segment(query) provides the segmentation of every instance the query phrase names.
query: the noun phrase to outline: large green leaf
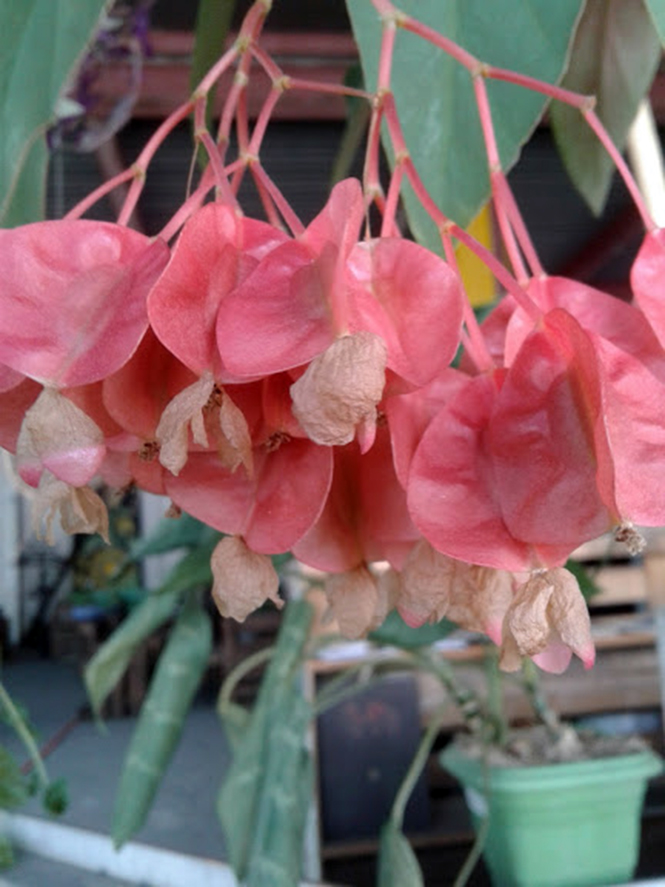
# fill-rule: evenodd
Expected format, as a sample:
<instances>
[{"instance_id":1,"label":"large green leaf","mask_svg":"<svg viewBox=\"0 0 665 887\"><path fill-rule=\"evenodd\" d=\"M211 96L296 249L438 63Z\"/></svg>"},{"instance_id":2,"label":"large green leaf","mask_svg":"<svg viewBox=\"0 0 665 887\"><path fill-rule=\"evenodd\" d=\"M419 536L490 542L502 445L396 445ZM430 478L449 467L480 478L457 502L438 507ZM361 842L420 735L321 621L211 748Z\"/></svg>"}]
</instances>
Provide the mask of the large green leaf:
<instances>
[{"instance_id":1,"label":"large green leaf","mask_svg":"<svg viewBox=\"0 0 665 887\"><path fill-rule=\"evenodd\" d=\"M650 15L642 0L588 0L574 40L570 63L562 85L573 91L597 96L596 112L617 146L622 149L640 102L647 93L657 69L661 55L661 45ZM600 213L607 199L614 170L614 164L579 112L567 105L556 103L551 108L551 121L558 148L572 181L595 213Z\"/></svg>"},{"instance_id":2,"label":"large green leaf","mask_svg":"<svg viewBox=\"0 0 665 887\"><path fill-rule=\"evenodd\" d=\"M644 0L648 9L658 33L662 45L665 46L665 0Z\"/></svg>"},{"instance_id":3,"label":"large green leaf","mask_svg":"<svg viewBox=\"0 0 665 887\"><path fill-rule=\"evenodd\" d=\"M407 145L426 187L444 213L462 226L468 224L489 196L489 186L485 151L469 73L441 51L412 34L397 31L392 86ZM570 40L582 6L582 0L402 0L395 5L451 39L487 63L519 71L553 83L559 79L565 67ZM487 82L502 163L506 170L513 164L545 107L544 97L507 83ZM375 9L368 0L346 0L369 90L376 87L381 28ZM430 220L409 189L405 189L406 209L414 235L433 249L440 249L439 238Z\"/></svg>"},{"instance_id":4,"label":"large green leaf","mask_svg":"<svg viewBox=\"0 0 665 887\"><path fill-rule=\"evenodd\" d=\"M311 607L304 601L291 601L285 609L276 647L263 679L254 709L244 731L243 741L235 745L233 760L219 795L218 813L225 835L230 862L240 880L248 878L247 887L290 885L296 883L302 854L302 840L310 786L310 762L305 746L305 732L311 713L302 695L299 676L312 617ZM239 725L233 710L232 725L236 733Z\"/></svg>"},{"instance_id":5,"label":"large green leaf","mask_svg":"<svg viewBox=\"0 0 665 887\"><path fill-rule=\"evenodd\" d=\"M382 829L380 838L379 855L378 887L424 887L423 877L416 857L408 841L391 819Z\"/></svg>"},{"instance_id":6,"label":"large green leaf","mask_svg":"<svg viewBox=\"0 0 665 887\"><path fill-rule=\"evenodd\" d=\"M212 628L208 615L197 603L190 601L181 613L161 655L128 750L116 798L112 827L112 836L116 846L120 846L141 828L149 811L155 794L179 740L186 715L207 665L212 647Z\"/></svg>"},{"instance_id":7,"label":"large green leaf","mask_svg":"<svg viewBox=\"0 0 665 887\"><path fill-rule=\"evenodd\" d=\"M53 117L55 103L69 73L83 49L105 4L105 0L4 0L0 5L0 224L11 226L36 220L43 215L46 151L44 139L45 128Z\"/></svg>"},{"instance_id":8,"label":"large green leaf","mask_svg":"<svg viewBox=\"0 0 665 887\"><path fill-rule=\"evenodd\" d=\"M167 620L172 614L180 599L180 593L176 591L164 594L152 594L136 607L99 649L87 664L84 671L84 681L93 710L98 716L104 701L124 674L139 645Z\"/></svg>"}]
</instances>

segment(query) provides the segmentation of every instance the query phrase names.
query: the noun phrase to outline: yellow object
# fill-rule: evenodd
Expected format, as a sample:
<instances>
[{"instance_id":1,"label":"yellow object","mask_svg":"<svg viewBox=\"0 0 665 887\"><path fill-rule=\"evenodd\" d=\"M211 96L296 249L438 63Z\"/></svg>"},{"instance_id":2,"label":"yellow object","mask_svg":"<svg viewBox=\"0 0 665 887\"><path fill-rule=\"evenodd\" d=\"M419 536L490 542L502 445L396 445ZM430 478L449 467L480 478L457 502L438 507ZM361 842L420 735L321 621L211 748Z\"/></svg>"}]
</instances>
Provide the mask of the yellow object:
<instances>
[{"instance_id":1,"label":"yellow object","mask_svg":"<svg viewBox=\"0 0 665 887\"><path fill-rule=\"evenodd\" d=\"M479 258L467 247L459 244L456 250L457 259L461 276L471 304L475 307L492 303L496 297L495 278ZM467 229L468 233L489 250L493 250L493 229L490 205L486 204L470 224Z\"/></svg>"}]
</instances>

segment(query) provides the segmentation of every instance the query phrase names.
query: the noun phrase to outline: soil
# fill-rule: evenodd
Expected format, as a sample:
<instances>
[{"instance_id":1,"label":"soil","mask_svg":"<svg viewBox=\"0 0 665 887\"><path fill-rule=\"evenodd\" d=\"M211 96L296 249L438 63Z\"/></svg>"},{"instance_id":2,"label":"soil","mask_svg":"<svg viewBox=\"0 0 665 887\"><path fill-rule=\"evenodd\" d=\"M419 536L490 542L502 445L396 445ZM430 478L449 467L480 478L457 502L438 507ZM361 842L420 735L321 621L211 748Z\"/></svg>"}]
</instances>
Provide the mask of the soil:
<instances>
[{"instance_id":1,"label":"soil","mask_svg":"<svg viewBox=\"0 0 665 887\"><path fill-rule=\"evenodd\" d=\"M456 742L469 756L485 758L490 766L504 766L508 767L531 766L586 760L639 752L649 746L638 736L615 736L603 735L588 731L577 731L569 725L562 725L555 735L543 726L511 730L505 745L486 747L479 738L468 735L462 735L456 738Z\"/></svg>"}]
</instances>

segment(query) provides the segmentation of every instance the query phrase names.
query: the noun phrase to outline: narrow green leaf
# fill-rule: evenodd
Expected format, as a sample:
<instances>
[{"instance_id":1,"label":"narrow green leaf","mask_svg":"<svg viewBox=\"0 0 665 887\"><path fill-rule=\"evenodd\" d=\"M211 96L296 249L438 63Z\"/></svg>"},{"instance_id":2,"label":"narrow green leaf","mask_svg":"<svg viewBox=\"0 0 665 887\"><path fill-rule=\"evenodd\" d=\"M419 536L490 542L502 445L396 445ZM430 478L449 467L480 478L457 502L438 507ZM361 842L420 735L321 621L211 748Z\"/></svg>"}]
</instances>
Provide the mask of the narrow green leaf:
<instances>
[{"instance_id":1,"label":"narrow green leaf","mask_svg":"<svg viewBox=\"0 0 665 887\"><path fill-rule=\"evenodd\" d=\"M412 649L428 646L446 637L456 628L455 624L445 619L433 624L426 624L418 628L411 628L403 621L397 610L392 610L382 624L370 633L369 639L375 642L405 649Z\"/></svg>"},{"instance_id":2,"label":"narrow green leaf","mask_svg":"<svg viewBox=\"0 0 665 887\"><path fill-rule=\"evenodd\" d=\"M137 540L132 544L130 552L132 560L139 561L146 556L164 553L182 548L194 548L210 538L214 533L218 539L220 534L208 527L200 521L183 512L178 518L163 518L148 536Z\"/></svg>"},{"instance_id":3,"label":"narrow green leaf","mask_svg":"<svg viewBox=\"0 0 665 887\"><path fill-rule=\"evenodd\" d=\"M203 77L221 55L231 24L235 8L235 0L200 0L197 12L195 32L195 38L190 77L190 86L193 91Z\"/></svg>"},{"instance_id":4,"label":"narrow green leaf","mask_svg":"<svg viewBox=\"0 0 665 887\"><path fill-rule=\"evenodd\" d=\"M218 540L218 536L211 540L190 551L176 564L155 594L168 594L174 592L181 593L200 586L211 587L213 579L210 564L211 554Z\"/></svg>"},{"instance_id":5,"label":"narrow green leaf","mask_svg":"<svg viewBox=\"0 0 665 887\"><path fill-rule=\"evenodd\" d=\"M26 780L22 773L18 764L13 756L4 747L0 745L0 808L10 810L21 806L28 799L28 788Z\"/></svg>"},{"instance_id":6,"label":"narrow green leaf","mask_svg":"<svg viewBox=\"0 0 665 887\"><path fill-rule=\"evenodd\" d=\"M307 748L307 731L312 714L310 705L304 698L301 687L297 681L293 681L289 693L283 697L280 707L272 712L263 786L255 824L248 870L246 877L246 887L293 887L300 882L305 824L312 797L313 774L311 758Z\"/></svg>"},{"instance_id":7,"label":"narrow green leaf","mask_svg":"<svg viewBox=\"0 0 665 887\"><path fill-rule=\"evenodd\" d=\"M424 887L424 882L421 870L416 857L407 839L391 820L382 829L380 838L379 855L378 887Z\"/></svg>"},{"instance_id":8,"label":"narrow green leaf","mask_svg":"<svg viewBox=\"0 0 665 887\"><path fill-rule=\"evenodd\" d=\"M84 672L84 681L93 710L98 717L104 701L124 674L139 645L167 620L172 614L180 599L180 591L164 594L152 594L136 607L98 650L86 666Z\"/></svg>"},{"instance_id":9,"label":"narrow green leaf","mask_svg":"<svg viewBox=\"0 0 665 887\"><path fill-rule=\"evenodd\" d=\"M665 0L645 0L646 5L652 19L654 25L658 33L661 43L665 48Z\"/></svg>"},{"instance_id":10,"label":"narrow green leaf","mask_svg":"<svg viewBox=\"0 0 665 887\"><path fill-rule=\"evenodd\" d=\"M643 97L647 94L661 58L661 45L652 20L642 0L588 0L574 39L569 67L561 84L569 90L597 97L596 112L617 146L623 149L628 131ZM578 110L560 103L554 103L551 109L551 123L558 148L571 179L594 213L600 213L607 199L614 171L614 164Z\"/></svg>"},{"instance_id":11,"label":"narrow green leaf","mask_svg":"<svg viewBox=\"0 0 665 887\"><path fill-rule=\"evenodd\" d=\"M229 860L240 880L244 880L255 851L254 843L256 827L259 817L270 816L263 808L265 792L272 795L270 787L272 776L267 779L267 772L273 773L275 765L271 755L288 754L290 763L288 767L296 767L295 761L300 761L303 775L307 765L299 756L301 752L297 737L288 751L275 737L284 737L281 725L287 724L292 716L299 724L302 713L297 708L301 690L298 680L312 617L312 608L306 601L290 601L285 608L275 650L265 673L250 720L244 731L243 741L237 746L218 799L218 814L226 839ZM296 816L291 824L295 828L301 826ZM267 837L260 840L269 840L270 830L266 825ZM289 799L288 806L293 809L293 800Z\"/></svg>"},{"instance_id":12,"label":"narrow green leaf","mask_svg":"<svg viewBox=\"0 0 665 887\"><path fill-rule=\"evenodd\" d=\"M398 30L394 55L392 87L407 146L428 191L445 214L461 225L467 225L490 195L486 156L469 73L440 50L412 34ZM485 62L556 83L565 67L570 39L582 6L582 0L461 0L399 0L398 7L453 40ZM512 166L546 106L544 97L507 83L487 82L502 163L506 170ZM375 7L366 0L346 0L360 54L367 86L370 90L376 87L382 30ZM440 252L440 239L430 220L410 190L405 188L405 205L412 230L417 240Z\"/></svg>"},{"instance_id":13,"label":"narrow green leaf","mask_svg":"<svg viewBox=\"0 0 665 887\"><path fill-rule=\"evenodd\" d=\"M0 156L0 225L11 226L34 221L43 215L46 152L44 138L46 126L53 117L56 100L69 73L86 44L105 4L105 0L22 0L0 4Z\"/></svg>"},{"instance_id":14,"label":"narrow green leaf","mask_svg":"<svg viewBox=\"0 0 665 887\"><path fill-rule=\"evenodd\" d=\"M190 601L182 611L160 658L127 753L116 797L111 836L116 846L121 846L141 828L151 807L153 799L179 740L186 716L208 662L212 646L212 629L209 617L198 604Z\"/></svg>"}]
</instances>

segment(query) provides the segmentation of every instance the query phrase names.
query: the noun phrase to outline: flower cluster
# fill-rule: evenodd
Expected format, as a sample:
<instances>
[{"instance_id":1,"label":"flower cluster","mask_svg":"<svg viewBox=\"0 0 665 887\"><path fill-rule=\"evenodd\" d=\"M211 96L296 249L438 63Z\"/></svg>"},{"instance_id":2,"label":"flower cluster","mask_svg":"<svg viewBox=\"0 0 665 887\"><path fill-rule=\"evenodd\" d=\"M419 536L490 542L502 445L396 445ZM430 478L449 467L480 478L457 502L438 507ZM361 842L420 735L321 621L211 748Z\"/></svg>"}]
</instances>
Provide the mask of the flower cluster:
<instances>
[{"instance_id":1,"label":"flower cluster","mask_svg":"<svg viewBox=\"0 0 665 887\"><path fill-rule=\"evenodd\" d=\"M394 606L412 626L447 616L463 626L486 633L502 647L502 667L514 670L525 654L553 672L565 669L573 652L589 667L595 658L587 611L576 582L563 564L578 545L613 528L636 550L641 540L633 525L665 525L665 502L660 483L665 465L665 235L651 224L633 270L634 303L629 304L574 281L548 276L538 267L525 271L505 217L516 212L502 182L493 197L516 276L487 260L508 292L480 327L469 308L448 238L465 234L437 216L448 261L402 236L395 221L395 196L404 173L421 195L424 187L403 151L385 202L373 174L382 116L399 148L399 123L385 83L378 86L365 182L348 179L335 186L323 211L306 227L300 224L257 160L264 115L238 161L224 167L224 139L200 138L212 161L200 189L161 236L152 240L126 227L127 210L117 225L71 218L0 231L0 251L4 272L0 295L0 445L14 454L20 478L37 490L35 515L49 527L58 514L67 532L107 532L106 508L92 486L97 479L119 489L129 484L170 498L176 506L226 534L213 554L214 596L221 613L241 619L269 598L279 605L278 581L269 556L291 550L303 563L326 572L329 604L343 632L356 638L379 624ZM251 170L267 203L269 222L247 218L237 203L238 174ZM284 84L257 47L261 2L252 8L239 57L241 69L253 51L275 79L272 106ZM367 220L372 201L384 212L380 231L374 235ZM217 186L214 202L202 202L211 185ZM371 566L381 560L391 568L378 574Z\"/></svg>"}]
</instances>

